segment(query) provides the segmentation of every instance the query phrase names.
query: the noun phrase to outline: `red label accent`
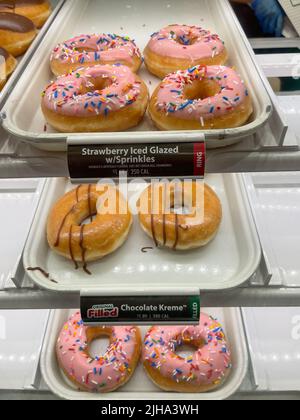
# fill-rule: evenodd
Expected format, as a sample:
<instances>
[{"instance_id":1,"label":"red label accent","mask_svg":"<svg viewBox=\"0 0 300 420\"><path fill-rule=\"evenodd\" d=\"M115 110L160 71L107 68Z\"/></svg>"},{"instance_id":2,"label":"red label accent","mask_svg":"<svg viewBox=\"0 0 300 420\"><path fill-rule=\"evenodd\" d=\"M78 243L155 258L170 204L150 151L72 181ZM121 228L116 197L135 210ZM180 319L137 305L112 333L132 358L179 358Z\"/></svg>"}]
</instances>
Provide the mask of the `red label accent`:
<instances>
[{"instance_id":1,"label":"red label accent","mask_svg":"<svg viewBox=\"0 0 300 420\"><path fill-rule=\"evenodd\" d=\"M200 177L204 178L205 174L206 154L206 149L205 144L206 143L203 142L199 143L195 143L194 146L194 176Z\"/></svg>"}]
</instances>

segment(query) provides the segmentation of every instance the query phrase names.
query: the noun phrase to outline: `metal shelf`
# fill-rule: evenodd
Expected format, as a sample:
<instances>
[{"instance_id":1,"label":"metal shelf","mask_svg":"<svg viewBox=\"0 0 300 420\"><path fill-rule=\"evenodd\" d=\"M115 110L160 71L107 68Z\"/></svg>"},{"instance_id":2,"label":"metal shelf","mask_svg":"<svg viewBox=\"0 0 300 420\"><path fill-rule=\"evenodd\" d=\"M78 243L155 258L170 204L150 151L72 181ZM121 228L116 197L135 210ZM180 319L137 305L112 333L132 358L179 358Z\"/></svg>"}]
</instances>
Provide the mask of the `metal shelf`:
<instances>
[{"instance_id":1,"label":"metal shelf","mask_svg":"<svg viewBox=\"0 0 300 420\"><path fill-rule=\"evenodd\" d=\"M270 131L266 128L262 133L245 140L241 144L221 149L209 150L207 154L207 173L228 173L286 171L298 171L300 167L300 150L298 141L292 133L288 133L286 139L287 146L278 146L274 144L274 140ZM45 153L23 143L12 137L8 138L0 148L0 178L30 178L53 177L65 177L69 176L68 166L66 153ZM265 142L269 139L269 146L262 145L262 138Z\"/></svg>"},{"instance_id":2,"label":"metal shelf","mask_svg":"<svg viewBox=\"0 0 300 420\"><path fill-rule=\"evenodd\" d=\"M206 292L201 294L201 304L203 308L216 307L300 307L300 288L291 288L250 286L230 291L214 292ZM0 292L0 306L2 310L35 309L69 309L80 307L80 297L78 293L56 293L30 288L23 288L19 289L11 288Z\"/></svg>"},{"instance_id":3,"label":"metal shelf","mask_svg":"<svg viewBox=\"0 0 300 420\"><path fill-rule=\"evenodd\" d=\"M270 277L266 272L262 265L246 285L239 288L226 291L203 292L201 295L201 304L203 308L218 307L251 307L300 307L300 288L276 286L269 286L268 284ZM19 278L13 280L17 287L11 284L7 287L0 291L0 307L2 310L35 309L72 309L80 307L80 294L75 292L73 293L59 293L39 289L32 285L26 274L22 277L19 267Z\"/></svg>"}]
</instances>

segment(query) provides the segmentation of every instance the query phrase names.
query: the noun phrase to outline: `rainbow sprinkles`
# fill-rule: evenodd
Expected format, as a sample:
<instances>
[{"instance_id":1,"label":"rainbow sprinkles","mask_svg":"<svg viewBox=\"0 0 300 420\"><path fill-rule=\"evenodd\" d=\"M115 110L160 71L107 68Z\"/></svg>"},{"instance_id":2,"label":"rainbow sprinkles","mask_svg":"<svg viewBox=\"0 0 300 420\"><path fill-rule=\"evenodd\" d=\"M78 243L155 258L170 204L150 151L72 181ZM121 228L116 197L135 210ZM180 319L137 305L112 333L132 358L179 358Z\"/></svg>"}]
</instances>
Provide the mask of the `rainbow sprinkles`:
<instances>
[{"instance_id":1,"label":"rainbow sprinkles","mask_svg":"<svg viewBox=\"0 0 300 420\"><path fill-rule=\"evenodd\" d=\"M134 103L141 93L141 84L128 67L120 65L100 65L89 68L81 68L74 72L68 75L60 77L54 82L47 86L42 94L43 100L43 105L48 109L62 115L79 117L100 116L104 117Z\"/></svg>"},{"instance_id":2,"label":"rainbow sprinkles","mask_svg":"<svg viewBox=\"0 0 300 420\"><path fill-rule=\"evenodd\" d=\"M239 75L231 68L223 66L195 66L185 71L179 71L166 77L157 90L156 101L156 107L158 111L162 112L167 116L172 116L187 120L194 120L199 121L201 127L213 128L213 119L235 111L237 109L242 110L246 99L249 95L248 91ZM186 89L196 83L211 83L217 91L215 95L201 98L189 99L186 94Z\"/></svg>"},{"instance_id":3,"label":"rainbow sprinkles","mask_svg":"<svg viewBox=\"0 0 300 420\"><path fill-rule=\"evenodd\" d=\"M140 52L134 41L126 36L119 36L115 34L94 34L90 35L80 35L57 45L52 51L50 60L53 73L57 75L63 74L67 71L75 70L78 66L90 66L102 64L113 64L118 63L129 66L133 71L137 71L142 61Z\"/></svg>"}]
</instances>

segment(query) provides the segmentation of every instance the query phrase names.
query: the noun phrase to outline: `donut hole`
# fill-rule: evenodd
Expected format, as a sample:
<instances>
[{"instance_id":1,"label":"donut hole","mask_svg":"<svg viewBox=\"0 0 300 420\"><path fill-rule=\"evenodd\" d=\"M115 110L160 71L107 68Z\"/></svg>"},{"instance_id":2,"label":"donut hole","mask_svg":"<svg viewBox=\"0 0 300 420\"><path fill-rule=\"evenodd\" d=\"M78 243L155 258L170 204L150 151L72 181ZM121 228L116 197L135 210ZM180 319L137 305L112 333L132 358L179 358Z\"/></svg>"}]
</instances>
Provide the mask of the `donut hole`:
<instances>
[{"instance_id":1,"label":"donut hole","mask_svg":"<svg viewBox=\"0 0 300 420\"><path fill-rule=\"evenodd\" d=\"M89 353L90 357L94 359L103 357L107 351L110 345L110 340L108 335L103 334L96 337L90 342L89 347Z\"/></svg>"},{"instance_id":2,"label":"donut hole","mask_svg":"<svg viewBox=\"0 0 300 420\"><path fill-rule=\"evenodd\" d=\"M108 77L100 77L96 78L89 78L87 83L86 84L81 86L80 94L84 95L85 94L90 92L101 91L109 87L113 84L113 81Z\"/></svg>"},{"instance_id":3,"label":"donut hole","mask_svg":"<svg viewBox=\"0 0 300 420\"><path fill-rule=\"evenodd\" d=\"M175 352L177 356L181 357L182 358L187 358L194 355L195 351L199 350L198 349L197 347L191 344L187 344L183 343L182 345L178 346Z\"/></svg>"},{"instance_id":4,"label":"donut hole","mask_svg":"<svg viewBox=\"0 0 300 420\"><path fill-rule=\"evenodd\" d=\"M189 201L185 195L182 190L183 189L179 187L178 191L175 187L175 190L171 192L170 209L170 213L172 214L185 215L189 215L192 213L191 208L192 203L189 203Z\"/></svg>"},{"instance_id":5,"label":"donut hole","mask_svg":"<svg viewBox=\"0 0 300 420\"><path fill-rule=\"evenodd\" d=\"M181 45L185 46L189 46L194 44L199 40L197 39L199 38L188 35L177 35L175 39L176 42Z\"/></svg>"},{"instance_id":6,"label":"donut hole","mask_svg":"<svg viewBox=\"0 0 300 420\"><path fill-rule=\"evenodd\" d=\"M184 205L180 204L175 204L175 203L171 206L170 211L173 214L185 215L189 215L191 213L190 208Z\"/></svg>"},{"instance_id":7,"label":"donut hole","mask_svg":"<svg viewBox=\"0 0 300 420\"><path fill-rule=\"evenodd\" d=\"M205 341L202 339L194 340L189 337L190 336L184 336L186 337L177 338L177 343L175 347L175 354L182 358L186 358L194 355L195 352L199 350L205 346Z\"/></svg>"},{"instance_id":8,"label":"donut hole","mask_svg":"<svg viewBox=\"0 0 300 420\"><path fill-rule=\"evenodd\" d=\"M219 84L212 80L204 79L202 80L197 80L195 81L191 84L186 86L184 92L185 97L189 100L194 100L201 99L201 100L218 95L221 91L221 86L220 88Z\"/></svg>"},{"instance_id":9,"label":"donut hole","mask_svg":"<svg viewBox=\"0 0 300 420\"><path fill-rule=\"evenodd\" d=\"M93 222L95 219L97 215L97 213L92 213L92 214L86 217L80 222L80 226L85 225L87 225Z\"/></svg>"}]
</instances>

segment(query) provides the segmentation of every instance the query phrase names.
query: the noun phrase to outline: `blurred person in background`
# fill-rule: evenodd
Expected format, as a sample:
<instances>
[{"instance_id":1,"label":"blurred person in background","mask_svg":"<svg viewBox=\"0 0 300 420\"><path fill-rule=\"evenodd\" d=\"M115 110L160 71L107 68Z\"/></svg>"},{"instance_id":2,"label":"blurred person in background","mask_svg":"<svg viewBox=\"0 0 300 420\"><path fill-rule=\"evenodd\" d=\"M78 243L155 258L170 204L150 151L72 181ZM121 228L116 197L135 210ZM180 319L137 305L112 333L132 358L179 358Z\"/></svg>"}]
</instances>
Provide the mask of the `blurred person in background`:
<instances>
[{"instance_id":1,"label":"blurred person in background","mask_svg":"<svg viewBox=\"0 0 300 420\"><path fill-rule=\"evenodd\" d=\"M231 3L246 33L249 38L268 37L281 37L284 25L285 13L281 6L277 0L231 0Z\"/></svg>"}]
</instances>

